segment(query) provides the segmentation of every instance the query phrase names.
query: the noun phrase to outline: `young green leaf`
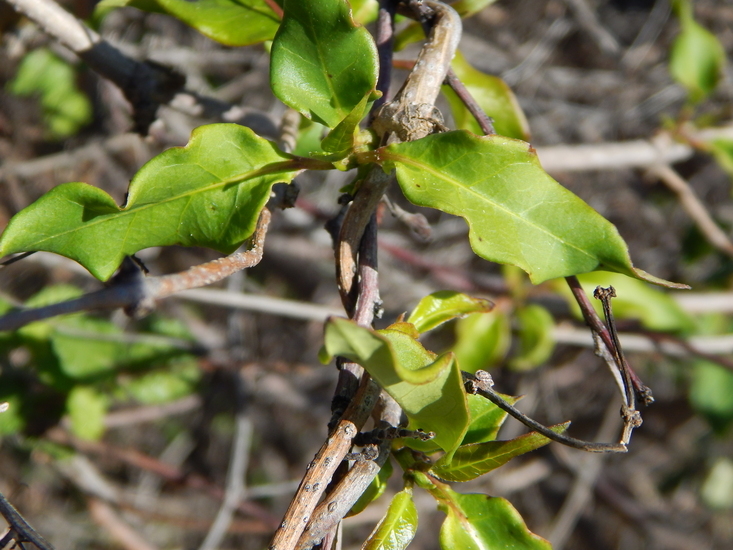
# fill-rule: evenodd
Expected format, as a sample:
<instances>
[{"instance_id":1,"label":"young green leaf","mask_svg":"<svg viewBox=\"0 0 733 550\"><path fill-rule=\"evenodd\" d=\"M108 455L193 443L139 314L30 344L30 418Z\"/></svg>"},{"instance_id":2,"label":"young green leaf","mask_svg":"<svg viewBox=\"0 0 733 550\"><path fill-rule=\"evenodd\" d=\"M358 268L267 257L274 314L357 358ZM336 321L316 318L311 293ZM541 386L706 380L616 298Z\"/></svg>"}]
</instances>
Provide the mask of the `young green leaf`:
<instances>
[{"instance_id":1,"label":"young green leaf","mask_svg":"<svg viewBox=\"0 0 733 550\"><path fill-rule=\"evenodd\" d=\"M215 124L196 128L187 147L169 149L147 163L131 181L126 207L120 208L104 191L83 183L70 183L58 186L12 218L0 240L0 256L23 251L47 251L57 253L78 261L100 280L108 280L125 257L145 248L166 245L204 246L229 254L253 233L260 213L269 197L272 185L278 182L290 182L302 167L299 161L282 152L272 143L258 136L247 128L233 124Z\"/></svg>"},{"instance_id":2,"label":"young green leaf","mask_svg":"<svg viewBox=\"0 0 733 550\"><path fill-rule=\"evenodd\" d=\"M362 119L367 109L367 103L370 96L364 96L362 99L353 109L321 142L321 146L324 151L338 155L345 156L354 149L356 141L356 133L359 123Z\"/></svg>"},{"instance_id":3,"label":"young green leaf","mask_svg":"<svg viewBox=\"0 0 733 550\"><path fill-rule=\"evenodd\" d=\"M81 439L94 440L98 439L104 434L104 418L108 405L108 399L90 386L75 386L67 396L66 406L70 421L72 433Z\"/></svg>"},{"instance_id":4,"label":"young green leaf","mask_svg":"<svg viewBox=\"0 0 733 550\"><path fill-rule=\"evenodd\" d=\"M395 495L385 515L362 546L362 550L404 550L412 540L416 532L418 519L417 510L412 499L412 489L408 487Z\"/></svg>"},{"instance_id":5,"label":"young green leaf","mask_svg":"<svg viewBox=\"0 0 733 550\"><path fill-rule=\"evenodd\" d=\"M685 87L689 93L690 100L695 103L700 101L713 91L722 77L726 61L725 51L719 40L711 33L694 20L692 4L687 0L675 0L673 4L681 25L681 31L672 45L669 64L669 69L672 77Z\"/></svg>"},{"instance_id":6,"label":"young green leaf","mask_svg":"<svg viewBox=\"0 0 733 550\"><path fill-rule=\"evenodd\" d=\"M192 2L188 0L102 0L95 9L94 18L98 21L114 8L129 6L151 12L166 13L175 17L213 40L229 46L244 46L270 40L274 37L280 23L280 17L265 0L197 0Z\"/></svg>"},{"instance_id":7,"label":"young green leaf","mask_svg":"<svg viewBox=\"0 0 733 550\"><path fill-rule=\"evenodd\" d=\"M333 129L366 97L372 95L376 85L378 70L378 62L376 46L369 32L352 21L348 3L344 0L286 0L284 4L284 18L272 44L270 80L273 92L279 99L305 116Z\"/></svg>"},{"instance_id":8,"label":"young green leaf","mask_svg":"<svg viewBox=\"0 0 733 550\"><path fill-rule=\"evenodd\" d=\"M7 86L11 93L22 96L39 95L45 122L54 138L63 138L76 134L81 127L92 121L92 107L90 101L76 86L76 72L72 66L45 48L41 48L28 53L22 60L15 77Z\"/></svg>"},{"instance_id":9,"label":"young green leaf","mask_svg":"<svg viewBox=\"0 0 733 550\"><path fill-rule=\"evenodd\" d=\"M506 313L496 308L493 312L472 314L456 323L456 341L453 351L462 370L467 372L474 373L478 370L487 370L502 362L508 351L512 340L510 321Z\"/></svg>"},{"instance_id":10,"label":"young green leaf","mask_svg":"<svg viewBox=\"0 0 733 550\"><path fill-rule=\"evenodd\" d=\"M423 298L409 316L407 322L413 324L419 333L424 333L454 318L477 312L487 312L491 310L493 305L490 301L473 297L454 291L437 291Z\"/></svg>"},{"instance_id":11,"label":"young green leaf","mask_svg":"<svg viewBox=\"0 0 733 550\"><path fill-rule=\"evenodd\" d=\"M486 74L473 68L459 51L450 64L456 75L461 80L478 104L493 120L495 130L497 134L524 140L529 140L529 126L525 116L515 96L507 84L501 79L495 76ZM448 100L457 129L465 129L479 135L483 133L479 125L463 103L449 86L443 86L442 91Z\"/></svg>"},{"instance_id":12,"label":"young green leaf","mask_svg":"<svg viewBox=\"0 0 733 550\"><path fill-rule=\"evenodd\" d=\"M451 354L446 354L439 357L428 351L413 337L398 330L388 329L380 331L371 331L343 318L331 318L325 327L325 348L330 356L339 355L361 364L378 383L398 402L409 418L411 427L435 432L434 442L449 454L460 444L468 427L469 415L461 374Z\"/></svg>"},{"instance_id":13,"label":"young green leaf","mask_svg":"<svg viewBox=\"0 0 733 550\"><path fill-rule=\"evenodd\" d=\"M489 549L520 548L524 550L552 550L549 542L529 531L521 516L506 499L479 494L458 494L446 486L442 492L445 496L440 502L439 506L447 515L439 535L441 550L470 549Z\"/></svg>"},{"instance_id":14,"label":"young green leaf","mask_svg":"<svg viewBox=\"0 0 733 550\"><path fill-rule=\"evenodd\" d=\"M526 143L497 135L478 137L464 131L454 131L428 136L420 140L390 145L376 151L374 157L386 164L385 168L395 167L398 181L407 198L415 204L435 208L467 219L471 247L479 256L491 261L516 265L528 273L533 283L538 284L548 279L603 269L619 272L665 286L688 288L655 277L632 266L625 243L614 226L579 198L552 179L541 167L535 153Z\"/></svg>"},{"instance_id":15,"label":"young green leaf","mask_svg":"<svg viewBox=\"0 0 733 550\"><path fill-rule=\"evenodd\" d=\"M130 378L121 382L121 387L138 402L144 404L163 404L187 396L194 392L197 384L201 377L201 372L195 360L184 359L165 367L157 369L134 378Z\"/></svg>"},{"instance_id":16,"label":"young green leaf","mask_svg":"<svg viewBox=\"0 0 733 550\"><path fill-rule=\"evenodd\" d=\"M516 316L519 326L519 349L517 355L513 357L509 363L510 367L516 370L528 370L539 366L549 359L554 349L555 344L552 332L555 324L552 315L543 307L537 304L530 304L517 310Z\"/></svg>"},{"instance_id":17,"label":"young green leaf","mask_svg":"<svg viewBox=\"0 0 733 550\"><path fill-rule=\"evenodd\" d=\"M714 363L698 359L694 364L692 375L692 382L689 388L689 399L695 409L700 412L717 431L722 434L733 422L733 373Z\"/></svg>"},{"instance_id":18,"label":"young green leaf","mask_svg":"<svg viewBox=\"0 0 733 550\"><path fill-rule=\"evenodd\" d=\"M450 461L446 461L444 457L437 461L429 472L446 481L457 482L465 482L476 478L507 463L510 459L548 444L550 440L546 437L533 431L508 441L491 441L459 447ZM567 422L550 428L557 433L563 433L571 423Z\"/></svg>"},{"instance_id":19,"label":"young green leaf","mask_svg":"<svg viewBox=\"0 0 733 550\"><path fill-rule=\"evenodd\" d=\"M467 431L461 443L462 446L494 440L507 417L507 413L483 397L482 396L467 394L471 422ZM502 394L501 397L508 403L513 405L521 398Z\"/></svg>"}]
</instances>

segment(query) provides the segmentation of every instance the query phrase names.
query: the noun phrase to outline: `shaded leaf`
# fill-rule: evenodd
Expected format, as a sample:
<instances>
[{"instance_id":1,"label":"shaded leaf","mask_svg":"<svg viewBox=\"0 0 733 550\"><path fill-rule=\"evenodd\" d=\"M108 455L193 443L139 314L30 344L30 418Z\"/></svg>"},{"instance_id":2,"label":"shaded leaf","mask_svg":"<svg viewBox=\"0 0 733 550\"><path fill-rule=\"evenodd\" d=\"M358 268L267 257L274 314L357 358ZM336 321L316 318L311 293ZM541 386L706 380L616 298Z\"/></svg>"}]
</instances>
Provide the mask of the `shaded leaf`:
<instances>
[{"instance_id":1,"label":"shaded leaf","mask_svg":"<svg viewBox=\"0 0 733 550\"><path fill-rule=\"evenodd\" d=\"M617 296L612 300L613 314L616 319L632 319L637 320L648 330L685 333L694 330L694 320L679 304L676 300L669 295L642 282L617 273L599 272L580 275L578 278L587 294L591 297L596 286L613 286ZM556 289L567 299L574 314L578 319L582 319L582 314L567 284L563 281L557 281ZM603 315L601 301L593 299L591 301L599 316Z\"/></svg>"},{"instance_id":2,"label":"shaded leaf","mask_svg":"<svg viewBox=\"0 0 733 550\"><path fill-rule=\"evenodd\" d=\"M164 369L158 369L134 378L122 381L121 385L134 399L143 404L159 404L169 402L187 396L194 392L201 375L196 362L192 360L183 360L172 364Z\"/></svg>"},{"instance_id":3,"label":"shaded leaf","mask_svg":"<svg viewBox=\"0 0 733 550\"><path fill-rule=\"evenodd\" d=\"M450 461L446 461L444 457L437 461L430 472L446 481L457 482L465 482L476 478L505 464L513 458L541 447L549 443L550 439L536 432L532 432L507 441L490 441L482 443L461 446L454 454ZM550 428L557 433L563 433L571 423L567 422Z\"/></svg>"},{"instance_id":4,"label":"shaded leaf","mask_svg":"<svg viewBox=\"0 0 733 550\"><path fill-rule=\"evenodd\" d=\"M503 424L507 417L507 413L486 399L480 396L468 394L468 399L471 423L460 445L465 445L485 442L494 440L500 428ZM505 401L512 405L517 402L520 398L514 396L499 394Z\"/></svg>"},{"instance_id":5,"label":"shaded leaf","mask_svg":"<svg viewBox=\"0 0 733 550\"><path fill-rule=\"evenodd\" d=\"M412 488L406 488L394 496L386 513L362 546L362 550L401 550L407 547L414 537L416 532L418 519L417 510L412 499Z\"/></svg>"},{"instance_id":6,"label":"shaded leaf","mask_svg":"<svg viewBox=\"0 0 733 550\"><path fill-rule=\"evenodd\" d=\"M492 310L493 304L485 299L476 298L454 291L439 291L422 298L410 315L407 322L413 324L419 333L424 333L454 318L477 312L486 312Z\"/></svg>"},{"instance_id":7,"label":"shaded leaf","mask_svg":"<svg viewBox=\"0 0 733 550\"><path fill-rule=\"evenodd\" d=\"M95 9L94 18L98 21L114 8L128 6L151 12L166 13L175 17L215 41L231 46L245 46L273 39L280 24L280 18L264 0L102 0Z\"/></svg>"},{"instance_id":8,"label":"shaded leaf","mask_svg":"<svg viewBox=\"0 0 733 550\"><path fill-rule=\"evenodd\" d=\"M620 272L661 285L687 288L660 279L633 267L625 244L615 227L579 198L552 179L541 167L535 154L526 143L501 136L474 136L464 130L432 135L417 141L388 145L373 154L389 168L394 165L399 183L407 198L415 204L439 209L447 213L464 217L469 225L469 238L473 250L484 259L518 266L528 273L533 283L537 284L549 279L602 269Z\"/></svg>"},{"instance_id":9,"label":"shaded leaf","mask_svg":"<svg viewBox=\"0 0 733 550\"><path fill-rule=\"evenodd\" d=\"M87 96L80 91L76 84L76 71L71 65L45 48L41 48L30 52L22 59L15 77L8 85L8 89L13 93L20 96L39 95L44 118L52 137L63 138L76 134L81 127L92 121L92 106Z\"/></svg>"},{"instance_id":10,"label":"shaded leaf","mask_svg":"<svg viewBox=\"0 0 733 550\"><path fill-rule=\"evenodd\" d=\"M99 439L104 434L104 418L108 405L108 399L90 386L75 386L67 397L66 406L70 421L71 430L73 434L82 439L93 440Z\"/></svg>"},{"instance_id":11,"label":"shaded leaf","mask_svg":"<svg viewBox=\"0 0 733 550\"><path fill-rule=\"evenodd\" d=\"M325 327L325 348L330 356L339 355L361 364L378 383L398 402L409 418L411 428L435 432L434 442L449 454L460 444L469 422L468 409L461 374L451 353L439 357L423 348L419 342L404 332L393 330L371 331L345 319L331 318Z\"/></svg>"},{"instance_id":12,"label":"shaded leaf","mask_svg":"<svg viewBox=\"0 0 733 550\"><path fill-rule=\"evenodd\" d=\"M511 359L509 366L516 370L528 370L539 366L548 360L552 354L555 344L553 336L554 320L551 314L543 307L537 304L531 304L517 309L516 316L519 326L519 348L516 356Z\"/></svg>"},{"instance_id":13,"label":"shaded leaf","mask_svg":"<svg viewBox=\"0 0 733 550\"><path fill-rule=\"evenodd\" d=\"M365 97L371 95L376 86L378 66L376 46L369 32L352 21L348 3L344 0L286 0L284 4L284 16L282 24L273 42L270 78L272 90L279 99L305 116L332 128L336 127Z\"/></svg>"},{"instance_id":14,"label":"shaded leaf","mask_svg":"<svg viewBox=\"0 0 733 550\"><path fill-rule=\"evenodd\" d=\"M364 96L362 99L354 108L321 142L321 146L323 150L343 157L353 150L357 142L357 138L356 134L359 129L359 124L366 112L367 106L368 96Z\"/></svg>"},{"instance_id":15,"label":"shaded leaf","mask_svg":"<svg viewBox=\"0 0 733 550\"><path fill-rule=\"evenodd\" d=\"M508 352L512 339L510 322L505 312L496 309L492 312L473 314L456 322L456 341L453 351L462 370L467 372L474 373L478 370L487 370L501 362Z\"/></svg>"},{"instance_id":16,"label":"shaded leaf","mask_svg":"<svg viewBox=\"0 0 733 550\"><path fill-rule=\"evenodd\" d=\"M733 421L733 374L719 365L708 361L699 360L694 362L694 368L692 374L692 382L689 388L689 399L695 409L705 417L716 430L721 433L729 427Z\"/></svg>"},{"instance_id":17,"label":"shaded leaf","mask_svg":"<svg viewBox=\"0 0 733 550\"><path fill-rule=\"evenodd\" d=\"M458 0L450 5L460 14L462 18L467 18L482 10L489 5L493 4L497 0Z\"/></svg>"},{"instance_id":18,"label":"shaded leaf","mask_svg":"<svg viewBox=\"0 0 733 550\"><path fill-rule=\"evenodd\" d=\"M525 140L529 140L529 126L525 116L514 94L506 83L500 78L486 74L473 68L459 51L450 64L456 75L462 82L484 112L492 118L496 133L505 136ZM442 90L449 102L457 129L465 129L479 135L483 133L478 123L452 89L444 85Z\"/></svg>"},{"instance_id":19,"label":"shaded leaf","mask_svg":"<svg viewBox=\"0 0 733 550\"><path fill-rule=\"evenodd\" d=\"M681 25L681 31L672 45L669 63L669 69L672 77L687 89L692 102L699 102L713 91L722 77L726 61L725 51L719 40L711 33L694 20L692 4L687 0L675 0L673 4Z\"/></svg>"},{"instance_id":20,"label":"shaded leaf","mask_svg":"<svg viewBox=\"0 0 733 550\"><path fill-rule=\"evenodd\" d=\"M291 181L301 167L299 161L279 151L274 144L258 136L247 128L233 124L215 124L196 128L187 147L169 149L145 164L131 182L126 206L122 209L102 190L83 183L70 183L58 186L12 218L0 240L0 256L23 251L47 251L57 253L78 261L100 280L108 280L125 257L145 248L164 245L206 246L227 254L233 252L253 233L260 212L266 203L273 183Z\"/></svg>"}]
</instances>

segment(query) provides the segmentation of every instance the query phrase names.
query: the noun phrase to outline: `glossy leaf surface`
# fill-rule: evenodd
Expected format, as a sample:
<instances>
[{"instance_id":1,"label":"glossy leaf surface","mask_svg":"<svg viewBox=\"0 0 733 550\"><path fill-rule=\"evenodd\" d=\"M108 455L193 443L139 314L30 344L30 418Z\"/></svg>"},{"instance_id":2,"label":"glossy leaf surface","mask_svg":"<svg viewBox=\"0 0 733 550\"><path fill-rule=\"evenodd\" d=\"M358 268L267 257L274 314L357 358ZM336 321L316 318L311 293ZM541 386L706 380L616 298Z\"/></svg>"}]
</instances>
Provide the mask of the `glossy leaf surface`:
<instances>
[{"instance_id":1,"label":"glossy leaf surface","mask_svg":"<svg viewBox=\"0 0 733 550\"><path fill-rule=\"evenodd\" d=\"M454 482L462 482L474 479L505 464L513 458L548 444L550 441L546 436L533 432L507 441L491 441L459 447L449 462L444 461L441 457L431 470L432 473L444 480ZM561 433L567 429L569 422L551 427L554 432Z\"/></svg>"},{"instance_id":2,"label":"glossy leaf surface","mask_svg":"<svg viewBox=\"0 0 733 550\"><path fill-rule=\"evenodd\" d=\"M280 16L263 0L102 0L95 9L95 18L101 18L112 9L125 6L130 6L146 11L166 13L175 17L215 41L231 46L245 46L272 39L275 35L280 23Z\"/></svg>"},{"instance_id":3,"label":"glossy leaf surface","mask_svg":"<svg viewBox=\"0 0 733 550\"><path fill-rule=\"evenodd\" d=\"M684 286L662 280L633 267L625 244L615 227L579 198L552 179L541 167L535 154L526 143L499 136L478 137L464 131L455 131L430 136L416 141L390 145L376 152L380 161L396 168L398 182L406 196L414 204L438 209L464 218L468 222L470 243L474 251L484 259L518 266L528 273L533 283L537 284L549 279L602 269L616 271L666 286Z\"/></svg>"},{"instance_id":4,"label":"glossy leaf surface","mask_svg":"<svg viewBox=\"0 0 733 550\"><path fill-rule=\"evenodd\" d=\"M378 65L376 47L369 32L352 21L348 3L344 0L286 0L284 4L284 19L272 45L270 79L273 92L279 99L305 116L332 128L336 127L366 96L370 96L376 85Z\"/></svg>"},{"instance_id":5,"label":"glossy leaf surface","mask_svg":"<svg viewBox=\"0 0 733 550\"><path fill-rule=\"evenodd\" d=\"M412 498L412 491L409 487L395 495L385 515L362 546L362 550L404 550L413 539L416 532L418 520L417 510Z\"/></svg>"},{"instance_id":6,"label":"glossy leaf surface","mask_svg":"<svg viewBox=\"0 0 733 550\"><path fill-rule=\"evenodd\" d=\"M409 334L393 329L371 331L342 318L332 318L325 327L325 350L332 356L339 355L361 364L369 373L401 406L410 420L410 428L436 432L434 442L449 454L461 443L469 422L469 414L461 374L451 354L446 354L439 357L427 350Z\"/></svg>"},{"instance_id":7,"label":"glossy leaf surface","mask_svg":"<svg viewBox=\"0 0 733 550\"><path fill-rule=\"evenodd\" d=\"M687 0L674 0L675 11L680 21L681 31L672 45L669 63L669 70L674 79L684 86L689 92L691 101L698 102L713 91L722 77L726 61L725 51L719 40L710 32L694 20L692 3Z\"/></svg>"},{"instance_id":8,"label":"glossy leaf surface","mask_svg":"<svg viewBox=\"0 0 733 550\"><path fill-rule=\"evenodd\" d=\"M216 124L195 129L187 147L169 149L145 164L131 182L126 206L122 209L104 191L83 183L70 183L58 186L14 217L0 238L0 256L23 251L47 251L57 253L78 261L100 280L108 280L125 257L145 248L166 245L204 246L229 254L253 233L259 215L267 200L273 183L291 181L299 169L298 161L279 151L273 143L259 137L247 128L232 124Z\"/></svg>"},{"instance_id":9,"label":"glossy leaf surface","mask_svg":"<svg viewBox=\"0 0 733 550\"><path fill-rule=\"evenodd\" d=\"M456 76L461 80L483 111L492 118L496 133L505 136L525 140L529 140L529 126L525 116L514 94L509 87L501 78L478 71L471 66L461 53L457 52L451 64ZM449 101L455 124L458 129L465 129L479 135L483 133L478 123L452 89L444 85L442 90Z\"/></svg>"},{"instance_id":10,"label":"glossy leaf surface","mask_svg":"<svg viewBox=\"0 0 733 550\"><path fill-rule=\"evenodd\" d=\"M414 309L406 322L413 324L419 333L427 332L454 318L477 312L486 312L491 310L493 305L490 301L473 297L454 291L437 291L423 298Z\"/></svg>"}]
</instances>

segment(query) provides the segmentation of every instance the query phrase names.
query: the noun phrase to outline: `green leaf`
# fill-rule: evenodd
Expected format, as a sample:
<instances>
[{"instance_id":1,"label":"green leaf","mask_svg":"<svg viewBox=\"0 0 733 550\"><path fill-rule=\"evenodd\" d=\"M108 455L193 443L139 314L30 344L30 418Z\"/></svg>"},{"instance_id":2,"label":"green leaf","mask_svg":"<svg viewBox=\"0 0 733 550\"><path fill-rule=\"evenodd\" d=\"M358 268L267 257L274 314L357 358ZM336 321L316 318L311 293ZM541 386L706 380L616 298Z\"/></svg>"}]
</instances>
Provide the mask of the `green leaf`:
<instances>
[{"instance_id":1,"label":"green leaf","mask_svg":"<svg viewBox=\"0 0 733 550\"><path fill-rule=\"evenodd\" d=\"M469 421L466 397L460 372L451 353L439 357L428 351L413 337L398 330L371 331L345 319L331 318L325 327L325 348L330 356L339 355L361 364L378 383L397 401L408 417L412 428L435 432L434 442L449 454L459 445L466 431Z\"/></svg>"},{"instance_id":2,"label":"green leaf","mask_svg":"<svg viewBox=\"0 0 733 550\"><path fill-rule=\"evenodd\" d=\"M94 440L98 439L104 434L104 418L108 405L108 399L90 386L77 386L72 389L67 398L66 405L70 420L72 433L81 439Z\"/></svg>"},{"instance_id":3,"label":"green leaf","mask_svg":"<svg viewBox=\"0 0 733 550\"><path fill-rule=\"evenodd\" d=\"M611 301L614 317L618 319L638 320L645 329L656 331L668 332L689 333L695 329L694 319L671 296L642 282L617 273L598 272L579 275L578 278L587 294L591 297L596 286L608 287L613 285L617 296ZM558 281L555 287L567 300L576 317L582 320L582 314L567 284L563 281ZM591 301L598 314L602 316L603 312L601 302L594 299Z\"/></svg>"},{"instance_id":4,"label":"green leaf","mask_svg":"<svg viewBox=\"0 0 733 550\"><path fill-rule=\"evenodd\" d=\"M381 468L377 475L372 481L364 492L350 510L346 517L354 516L360 513L372 502L376 500L383 494L387 487L387 483L393 472L393 466L389 459L388 459Z\"/></svg>"},{"instance_id":5,"label":"green leaf","mask_svg":"<svg viewBox=\"0 0 733 550\"><path fill-rule=\"evenodd\" d=\"M699 360L694 362L694 369L692 375L692 383L689 389L689 398L694 408L704 416L716 430L722 433L733 422L733 374L719 365L707 361Z\"/></svg>"},{"instance_id":6,"label":"green leaf","mask_svg":"<svg viewBox=\"0 0 733 550\"><path fill-rule=\"evenodd\" d=\"M121 209L104 191L83 183L70 183L58 186L12 218L0 240L0 256L23 251L47 251L57 253L78 261L100 280L108 280L125 257L145 248L165 245L206 246L227 254L237 249L254 231L259 214L267 201L273 184L291 181L301 167L299 160L279 151L274 144L258 136L247 128L233 124L215 124L196 128L187 147L169 149L145 164L131 182L126 206Z\"/></svg>"},{"instance_id":7,"label":"green leaf","mask_svg":"<svg viewBox=\"0 0 733 550\"><path fill-rule=\"evenodd\" d=\"M419 333L424 333L454 318L477 312L489 312L494 305L489 301L484 299L476 298L454 291L437 291L423 298L409 316L407 322L413 324Z\"/></svg>"},{"instance_id":8,"label":"green leaf","mask_svg":"<svg viewBox=\"0 0 733 550\"><path fill-rule=\"evenodd\" d=\"M270 40L274 37L280 23L280 18L264 0L104 0L95 7L94 18L98 21L114 8L129 6L151 12L166 13L175 17L213 40L229 46L244 46Z\"/></svg>"},{"instance_id":9,"label":"green leaf","mask_svg":"<svg viewBox=\"0 0 733 550\"><path fill-rule=\"evenodd\" d=\"M552 332L555 324L552 315L542 306L535 304L531 304L516 310L516 316L519 326L519 349L517 355L510 360L509 366L516 370L528 370L539 366L548 360L554 350L555 344Z\"/></svg>"},{"instance_id":10,"label":"green leaf","mask_svg":"<svg viewBox=\"0 0 733 550\"><path fill-rule=\"evenodd\" d=\"M731 177L733 177L733 140L724 138L720 138L708 142L709 149L716 161L727 174Z\"/></svg>"},{"instance_id":11,"label":"green leaf","mask_svg":"<svg viewBox=\"0 0 733 550\"><path fill-rule=\"evenodd\" d=\"M348 0L352 10L353 19L363 25L370 23L377 19L379 7L379 4L377 0Z\"/></svg>"},{"instance_id":12,"label":"green leaf","mask_svg":"<svg viewBox=\"0 0 733 550\"><path fill-rule=\"evenodd\" d=\"M183 360L165 368L158 369L152 372L122 382L122 386L134 399L143 404L161 404L182 398L194 392L201 375L196 362L191 360Z\"/></svg>"},{"instance_id":13,"label":"green leaf","mask_svg":"<svg viewBox=\"0 0 733 550\"><path fill-rule=\"evenodd\" d=\"M15 77L7 86L11 93L22 96L39 95L42 108L44 120L54 138L63 138L76 134L81 127L92 121L92 107L88 98L76 86L76 71L72 66L45 48L40 48L29 53L22 60Z\"/></svg>"},{"instance_id":14,"label":"green leaf","mask_svg":"<svg viewBox=\"0 0 733 550\"><path fill-rule=\"evenodd\" d=\"M536 432L532 432L507 441L490 441L478 444L464 445L458 448L451 460L447 461L444 457L437 461L430 471L433 474L446 481L455 482L465 482L476 478L505 464L512 458L536 449L549 443L550 439ZM550 428L557 433L563 433L571 423L567 422Z\"/></svg>"},{"instance_id":15,"label":"green leaf","mask_svg":"<svg viewBox=\"0 0 733 550\"><path fill-rule=\"evenodd\" d=\"M284 4L284 18L272 45L270 75L272 90L279 99L305 116L332 128L336 127L365 97L371 95L376 85L378 70L378 61L376 47L369 32L352 21L348 3L344 0L286 0Z\"/></svg>"},{"instance_id":16,"label":"green leaf","mask_svg":"<svg viewBox=\"0 0 733 550\"><path fill-rule=\"evenodd\" d=\"M456 75L462 82L484 112L492 118L496 133L505 136L525 140L529 140L529 126L526 118L515 96L507 84L500 78L486 74L473 68L459 51L450 64ZM463 103L449 86L443 86L442 90L449 102L457 129L465 129L479 135L484 134L479 125Z\"/></svg>"},{"instance_id":17,"label":"green leaf","mask_svg":"<svg viewBox=\"0 0 733 550\"><path fill-rule=\"evenodd\" d=\"M498 549L551 550L551 545L545 540L529 531L521 516L506 499L479 494L458 494L446 486L442 493L446 495L441 501L440 507L447 515L440 532L439 538L441 550L472 549Z\"/></svg>"},{"instance_id":18,"label":"green leaf","mask_svg":"<svg viewBox=\"0 0 733 550\"><path fill-rule=\"evenodd\" d=\"M0 404L7 403L7 409L0 413L0 437L14 434L20 431L25 427L26 421L23 414L23 398L21 393L14 393L15 388L10 388L7 380L3 380L2 388L0 391Z\"/></svg>"},{"instance_id":19,"label":"green leaf","mask_svg":"<svg viewBox=\"0 0 733 550\"><path fill-rule=\"evenodd\" d=\"M362 99L353 109L323 140L321 144L322 149L327 152L345 156L354 149L357 139L355 134L358 130L358 126L366 111L369 96L364 96Z\"/></svg>"},{"instance_id":20,"label":"green leaf","mask_svg":"<svg viewBox=\"0 0 733 550\"><path fill-rule=\"evenodd\" d=\"M497 0L458 0L450 5L461 15L462 18L467 18L482 10L489 5L493 4Z\"/></svg>"},{"instance_id":21,"label":"green leaf","mask_svg":"<svg viewBox=\"0 0 733 550\"><path fill-rule=\"evenodd\" d=\"M417 511L412 498L412 488L406 488L394 496L386 513L369 537L362 546L362 550L402 550L407 547L414 537L417 527L418 518Z\"/></svg>"},{"instance_id":22,"label":"green leaf","mask_svg":"<svg viewBox=\"0 0 733 550\"><path fill-rule=\"evenodd\" d=\"M486 399L480 396L468 394L467 396L468 400L471 422L461 445L466 445L485 442L494 440L504 422L507 417L507 413ZM513 396L500 394L505 401L513 405L521 398Z\"/></svg>"},{"instance_id":23,"label":"green leaf","mask_svg":"<svg viewBox=\"0 0 733 550\"><path fill-rule=\"evenodd\" d=\"M533 283L538 284L546 280L601 269L615 271L666 286L688 288L656 278L632 266L625 243L615 227L579 198L552 179L541 167L535 154L527 143L496 135L479 137L464 131L454 131L429 136L420 140L390 145L376 151L372 156L396 169L398 182L407 198L415 204L438 209L465 218L469 226L469 238L473 250L484 259L518 266L528 273Z\"/></svg>"},{"instance_id":24,"label":"green leaf","mask_svg":"<svg viewBox=\"0 0 733 550\"><path fill-rule=\"evenodd\" d=\"M669 69L672 77L688 90L690 100L694 103L699 102L714 90L722 77L726 61L725 51L719 40L711 33L694 20L692 5L688 0L675 0L673 5L680 21L681 31L672 45L669 63Z\"/></svg>"},{"instance_id":25,"label":"green leaf","mask_svg":"<svg viewBox=\"0 0 733 550\"><path fill-rule=\"evenodd\" d=\"M508 351L512 340L510 321L505 312L496 309L488 313L479 313L470 315L456 323L456 342L452 349L462 370L467 372L474 373L478 370L487 370L502 362Z\"/></svg>"}]
</instances>

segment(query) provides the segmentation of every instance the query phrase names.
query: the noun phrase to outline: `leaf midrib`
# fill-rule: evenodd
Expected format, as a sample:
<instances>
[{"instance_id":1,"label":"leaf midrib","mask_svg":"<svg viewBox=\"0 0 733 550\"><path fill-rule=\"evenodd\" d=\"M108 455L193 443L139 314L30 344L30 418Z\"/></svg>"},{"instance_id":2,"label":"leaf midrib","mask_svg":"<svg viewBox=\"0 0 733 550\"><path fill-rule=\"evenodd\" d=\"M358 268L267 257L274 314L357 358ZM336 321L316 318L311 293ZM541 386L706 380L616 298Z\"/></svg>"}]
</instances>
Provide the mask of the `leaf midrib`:
<instances>
[{"instance_id":1,"label":"leaf midrib","mask_svg":"<svg viewBox=\"0 0 733 550\"><path fill-rule=\"evenodd\" d=\"M434 168L430 165L419 161L415 158L402 155L398 153L389 152L387 156L391 160L415 167L425 171L436 177L456 186L492 205L496 208L503 211L511 217L521 221L550 237L554 240L579 252L590 258L600 262L600 258L589 253L570 242L563 240L549 231L548 229L516 214L516 213L490 198L475 191L455 178L450 177L445 172L441 172ZM515 165L526 164L517 162L503 167L502 170ZM460 213L458 215L468 220L469 218ZM492 178L501 171L501 170L488 177ZM456 159L450 163L452 164L457 161Z\"/></svg>"},{"instance_id":2,"label":"leaf midrib","mask_svg":"<svg viewBox=\"0 0 733 550\"><path fill-rule=\"evenodd\" d=\"M193 189L184 193L155 202L147 203L138 206L132 205L129 209L125 208L121 209L117 212L101 215L98 220L86 223L63 232L58 233L44 238L36 242L33 246L37 246L47 241L65 236L74 232L87 229L96 225L107 222L111 219L120 219L127 215L132 214L136 215L142 211L151 208L157 207L195 194L207 192L226 185L236 183L241 183L247 180L266 175L291 171L286 169L294 161L280 161L247 173L242 174L208 185L205 187ZM73 200L73 202L84 209L87 206Z\"/></svg>"}]
</instances>

